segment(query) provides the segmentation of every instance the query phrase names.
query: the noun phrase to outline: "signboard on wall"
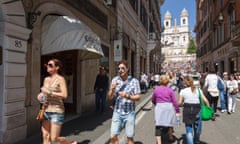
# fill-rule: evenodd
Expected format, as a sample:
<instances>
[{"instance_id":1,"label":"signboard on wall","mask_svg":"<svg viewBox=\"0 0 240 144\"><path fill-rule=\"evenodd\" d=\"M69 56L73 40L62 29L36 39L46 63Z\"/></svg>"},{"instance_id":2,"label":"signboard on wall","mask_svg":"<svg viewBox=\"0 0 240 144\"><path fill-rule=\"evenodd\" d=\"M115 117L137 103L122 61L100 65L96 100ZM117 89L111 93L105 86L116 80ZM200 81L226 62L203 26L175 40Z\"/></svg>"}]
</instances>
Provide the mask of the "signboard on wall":
<instances>
[{"instance_id":1,"label":"signboard on wall","mask_svg":"<svg viewBox=\"0 0 240 144\"><path fill-rule=\"evenodd\" d=\"M122 40L114 40L114 61L117 62L122 60Z\"/></svg>"}]
</instances>

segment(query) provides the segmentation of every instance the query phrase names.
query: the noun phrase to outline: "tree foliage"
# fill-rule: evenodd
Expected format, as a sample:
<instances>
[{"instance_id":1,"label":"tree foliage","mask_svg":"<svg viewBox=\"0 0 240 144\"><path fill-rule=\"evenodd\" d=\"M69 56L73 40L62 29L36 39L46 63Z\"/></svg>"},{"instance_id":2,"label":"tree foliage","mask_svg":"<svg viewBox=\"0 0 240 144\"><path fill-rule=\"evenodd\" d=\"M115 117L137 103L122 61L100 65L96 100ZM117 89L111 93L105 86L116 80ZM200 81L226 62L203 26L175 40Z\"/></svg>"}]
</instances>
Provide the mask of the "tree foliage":
<instances>
[{"instance_id":1,"label":"tree foliage","mask_svg":"<svg viewBox=\"0 0 240 144\"><path fill-rule=\"evenodd\" d=\"M187 51L188 54L192 54L196 53L196 47L195 43L193 39L190 39L190 40Z\"/></svg>"}]
</instances>

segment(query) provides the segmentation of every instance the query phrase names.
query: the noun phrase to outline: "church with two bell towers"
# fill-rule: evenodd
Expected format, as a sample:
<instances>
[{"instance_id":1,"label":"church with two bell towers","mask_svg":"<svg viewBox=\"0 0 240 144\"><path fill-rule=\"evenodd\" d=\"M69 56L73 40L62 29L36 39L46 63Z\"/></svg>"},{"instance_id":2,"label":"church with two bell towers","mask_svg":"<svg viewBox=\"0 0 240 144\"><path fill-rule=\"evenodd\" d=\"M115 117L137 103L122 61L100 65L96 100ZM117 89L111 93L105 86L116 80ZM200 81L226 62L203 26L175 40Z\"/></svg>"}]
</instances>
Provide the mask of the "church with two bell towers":
<instances>
[{"instance_id":1,"label":"church with two bell towers","mask_svg":"<svg viewBox=\"0 0 240 144\"><path fill-rule=\"evenodd\" d=\"M185 72L194 71L196 63L196 54L188 54L187 51L191 37L191 31L189 25L189 17L188 12L185 8L181 11L180 20L180 24L177 23L177 19L175 18L174 17L174 22L170 11L165 12L163 23L164 21L164 30L161 37L162 49L162 54L163 58L162 67L163 72L170 72L168 71L177 72Z\"/></svg>"}]
</instances>

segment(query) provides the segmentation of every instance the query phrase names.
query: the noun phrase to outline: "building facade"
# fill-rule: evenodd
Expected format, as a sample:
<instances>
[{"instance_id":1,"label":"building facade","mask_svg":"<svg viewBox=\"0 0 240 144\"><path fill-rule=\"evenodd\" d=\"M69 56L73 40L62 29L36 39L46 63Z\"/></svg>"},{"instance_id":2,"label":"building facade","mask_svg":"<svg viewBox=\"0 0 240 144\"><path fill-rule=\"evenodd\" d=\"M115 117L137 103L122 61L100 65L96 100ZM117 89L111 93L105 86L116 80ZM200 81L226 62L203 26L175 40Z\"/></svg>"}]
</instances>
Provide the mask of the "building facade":
<instances>
[{"instance_id":1,"label":"building facade","mask_svg":"<svg viewBox=\"0 0 240 144\"><path fill-rule=\"evenodd\" d=\"M237 5L240 5L240 1L236 0L197 0L196 4L197 13L195 31L196 33L197 53L197 67L198 71L206 72L210 69L216 69L214 70L221 73L225 71L229 73L235 73L240 71L240 43L239 39L240 35L240 7Z\"/></svg>"},{"instance_id":2,"label":"building facade","mask_svg":"<svg viewBox=\"0 0 240 144\"><path fill-rule=\"evenodd\" d=\"M195 67L196 54L191 54L187 53L187 51L191 37L191 34L190 36L191 31L189 27L189 20L188 11L184 8L181 13L180 18L180 23L178 26L176 18L173 22L173 20L170 12L168 10L165 14L163 24L164 22L164 30L162 34L161 41L163 46L162 47L163 62L162 65L162 72L170 72L170 71L174 72L178 72L183 71L183 72L190 71L194 71Z\"/></svg>"},{"instance_id":3,"label":"building facade","mask_svg":"<svg viewBox=\"0 0 240 144\"><path fill-rule=\"evenodd\" d=\"M116 65L119 59L127 59L131 67L131 74L138 78L140 71L160 70L159 66L160 36L161 26L159 9L165 0L151 0L146 2L145 0L128 0L124 1L112 0L50 0L2 0L0 6L0 50L1 54L0 79L2 84L0 87L1 98L0 105L0 143L8 144L17 142L39 132L39 123L35 118L40 106L37 100L37 94L39 93L42 81L46 74L44 64L51 58L55 57L60 59L65 67L65 76L68 87L68 98L65 102L66 110L66 114L70 113L77 116L90 111L94 109L94 105L95 99L93 87L99 66L102 65L109 69L109 75L110 79L116 75ZM121 53L117 55L115 46L120 47Z\"/></svg>"}]
</instances>

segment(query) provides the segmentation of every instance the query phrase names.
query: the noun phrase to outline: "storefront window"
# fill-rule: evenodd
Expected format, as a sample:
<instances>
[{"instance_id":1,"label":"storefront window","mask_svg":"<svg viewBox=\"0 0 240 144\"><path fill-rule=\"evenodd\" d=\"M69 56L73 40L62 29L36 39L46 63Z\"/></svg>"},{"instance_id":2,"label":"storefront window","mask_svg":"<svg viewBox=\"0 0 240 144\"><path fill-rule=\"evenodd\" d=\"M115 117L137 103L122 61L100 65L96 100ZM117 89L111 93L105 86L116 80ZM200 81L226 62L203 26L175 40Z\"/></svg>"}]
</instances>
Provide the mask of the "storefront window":
<instances>
[{"instance_id":1,"label":"storefront window","mask_svg":"<svg viewBox=\"0 0 240 144\"><path fill-rule=\"evenodd\" d=\"M104 58L103 56L100 60L101 62L101 66L103 66L107 68L108 70L109 66L109 48L107 46L101 45L103 53L104 53Z\"/></svg>"}]
</instances>

